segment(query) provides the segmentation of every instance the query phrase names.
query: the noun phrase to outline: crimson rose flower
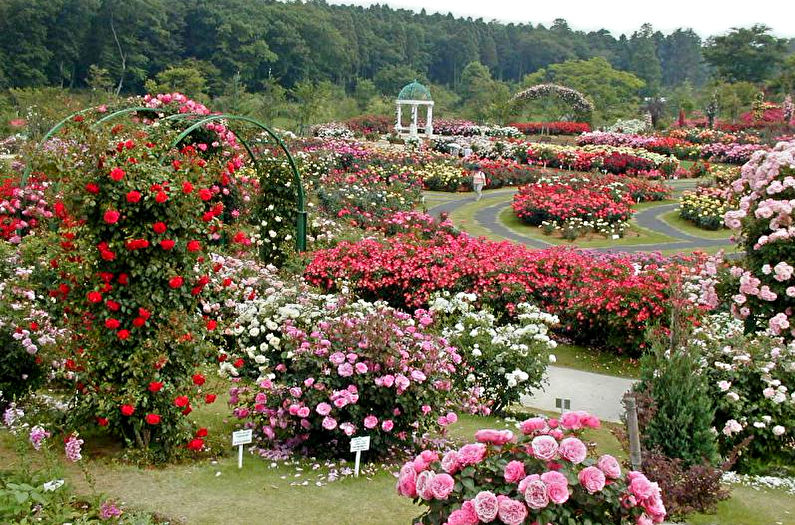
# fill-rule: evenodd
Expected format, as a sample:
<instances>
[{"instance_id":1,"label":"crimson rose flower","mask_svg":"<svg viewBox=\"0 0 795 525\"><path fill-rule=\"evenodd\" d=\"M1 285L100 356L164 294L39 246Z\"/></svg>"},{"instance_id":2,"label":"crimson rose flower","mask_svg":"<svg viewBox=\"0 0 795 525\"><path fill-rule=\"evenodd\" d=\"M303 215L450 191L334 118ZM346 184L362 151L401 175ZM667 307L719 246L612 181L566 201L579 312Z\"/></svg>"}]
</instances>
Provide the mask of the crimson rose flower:
<instances>
[{"instance_id":1,"label":"crimson rose flower","mask_svg":"<svg viewBox=\"0 0 795 525\"><path fill-rule=\"evenodd\" d=\"M182 408L187 406L189 402L189 401L188 397L183 395L184 396L177 396L174 400L174 405L177 407Z\"/></svg>"},{"instance_id":2,"label":"crimson rose flower","mask_svg":"<svg viewBox=\"0 0 795 525\"><path fill-rule=\"evenodd\" d=\"M130 416L134 413L135 409L135 407L131 405L127 404L123 404L125 405L121 405L120 409L121 413L125 416Z\"/></svg>"},{"instance_id":3,"label":"crimson rose flower","mask_svg":"<svg viewBox=\"0 0 795 525\"><path fill-rule=\"evenodd\" d=\"M102 301L102 294L96 291L92 291L87 294L87 298L89 302L94 303L98 303Z\"/></svg>"},{"instance_id":4,"label":"crimson rose flower","mask_svg":"<svg viewBox=\"0 0 795 525\"><path fill-rule=\"evenodd\" d=\"M165 223L163 222L157 222L152 225L154 232L158 234L162 234L166 232L167 227Z\"/></svg>"},{"instance_id":5,"label":"crimson rose flower","mask_svg":"<svg viewBox=\"0 0 795 525\"><path fill-rule=\"evenodd\" d=\"M165 383L161 382L153 381L154 382L150 382L148 387L149 391L153 392L154 393L159 392L162 388L164 384Z\"/></svg>"},{"instance_id":6,"label":"crimson rose flower","mask_svg":"<svg viewBox=\"0 0 795 525\"><path fill-rule=\"evenodd\" d=\"M160 423L161 419L160 415L156 414L147 414L146 418L145 419L148 424L152 425L156 425Z\"/></svg>"},{"instance_id":7,"label":"crimson rose flower","mask_svg":"<svg viewBox=\"0 0 795 525\"><path fill-rule=\"evenodd\" d=\"M126 198L127 202L131 203L135 203L139 202L141 198L141 194L139 191L133 190L127 193Z\"/></svg>"},{"instance_id":8,"label":"crimson rose flower","mask_svg":"<svg viewBox=\"0 0 795 525\"><path fill-rule=\"evenodd\" d=\"M205 377L201 374L194 374L192 377L193 383L198 386L202 386L205 382Z\"/></svg>"},{"instance_id":9,"label":"crimson rose flower","mask_svg":"<svg viewBox=\"0 0 795 525\"><path fill-rule=\"evenodd\" d=\"M125 171L120 168L116 167L111 170L109 175L112 180L117 181L115 182L121 181L125 174Z\"/></svg>"},{"instance_id":10,"label":"crimson rose flower","mask_svg":"<svg viewBox=\"0 0 795 525\"><path fill-rule=\"evenodd\" d=\"M169 281L169 286L173 289L179 288L183 285L184 279L180 276L174 276L176 277L172 277Z\"/></svg>"},{"instance_id":11,"label":"crimson rose flower","mask_svg":"<svg viewBox=\"0 0 795 525\"><path fill-rule=\"evenodd\" d=\"M117 319L113 318L110 318L106 319L105 324L106 328L114 330L120 327L120 323Z\"/></svg>"},{"instance_id":12,"label":"crimson rose flower","mask_svg":"<svg viewBox=\"0 0 795 525\"><path fill-rule=\"evenodd\" d=\"M118 221L120 217L120 213L118 211L114 210L109 210L105 212L104 217L103 216L104 220L107 224L114 224Z\"/></svg>"},{"instance_id":13,"label":"crimson rose flower","mask_svg":"<svg viewBox=\"0 0 795 525\"><path fill-rule=\"evenodd\" d=\"M190 441L187 446L189 450L195 451L199 451L203 448L204 444L203 440L199 438L195 438Z\"/></svg>"},{"instance_id":14,"label":"crimson rose flower","mask_svg":"<svg viewBox=\"0 0 795 525\"><path fill-rule=\"evenodd\" d=\"M175 245L175 240L165 239L159 242L162 249L167 250L171 250Z\"/></svg>"}]
</instances>

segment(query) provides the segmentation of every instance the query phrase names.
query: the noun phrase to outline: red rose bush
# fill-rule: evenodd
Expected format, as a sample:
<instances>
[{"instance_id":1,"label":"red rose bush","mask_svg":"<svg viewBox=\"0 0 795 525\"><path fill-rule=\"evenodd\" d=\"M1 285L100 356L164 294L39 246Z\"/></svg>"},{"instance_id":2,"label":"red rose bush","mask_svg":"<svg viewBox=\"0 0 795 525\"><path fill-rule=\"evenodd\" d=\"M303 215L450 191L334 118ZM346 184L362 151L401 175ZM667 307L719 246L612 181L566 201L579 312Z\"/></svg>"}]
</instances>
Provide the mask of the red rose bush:
<instances>
[{"instance_id":1,"label":"red rose bush","mask_svg":"<svg viewBox=\"0 0 795 525\"><path fill-rule=\"evenodd\" d=\"M559 419L536 417L520 422L518 435L509 430L480 430L475 435L476 442L442 454L432 450L426 450L402 466L398 475L397 492L428 508L418 521L425 525L478 525L482 523L497 523L509 525L580 522L649 525L663 522L666 512L657 484L649 481L642 473L633 471L623 475L618 461L610 455L591 457L587 447L579 436L583 428L599 428L599 419L584 412L568 412Z\"/></svg>"}]
</instances>

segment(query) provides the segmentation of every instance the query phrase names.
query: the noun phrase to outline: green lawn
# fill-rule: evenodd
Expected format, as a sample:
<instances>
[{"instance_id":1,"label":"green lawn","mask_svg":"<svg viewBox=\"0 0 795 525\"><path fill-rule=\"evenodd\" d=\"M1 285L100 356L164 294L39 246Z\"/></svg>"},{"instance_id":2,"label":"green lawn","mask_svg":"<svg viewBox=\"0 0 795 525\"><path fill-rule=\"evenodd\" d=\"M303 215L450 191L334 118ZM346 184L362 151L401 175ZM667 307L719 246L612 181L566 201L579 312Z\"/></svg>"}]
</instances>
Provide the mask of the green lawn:
<instances>
[{"instance_id":1,"label":"green lawn","mask_svg":"<svg viewBox=\"0 0 795 525\"><path fill-rule=\"evenodd\" d=\"M639 378L639 366L637 360L615 354L616 353L595 349L591 349L574 345L560 344L553 351L557 359L555 365L558 366L622 377L633 378Z\"/></svg>"},{"instance_id":2,"label":"green lawn","mask_svg":"<svg viewBox=\"0 0 795 525\"><path fill-rule=\"evenodd\" d=\"M691 222L680 217L680 210L674 210L661 215L659 218L674 228L687 234L707 239L724 239L728 240L733 233L727 229L713 230L708 230L698 227Z\"/></svg>"}]
</instances>

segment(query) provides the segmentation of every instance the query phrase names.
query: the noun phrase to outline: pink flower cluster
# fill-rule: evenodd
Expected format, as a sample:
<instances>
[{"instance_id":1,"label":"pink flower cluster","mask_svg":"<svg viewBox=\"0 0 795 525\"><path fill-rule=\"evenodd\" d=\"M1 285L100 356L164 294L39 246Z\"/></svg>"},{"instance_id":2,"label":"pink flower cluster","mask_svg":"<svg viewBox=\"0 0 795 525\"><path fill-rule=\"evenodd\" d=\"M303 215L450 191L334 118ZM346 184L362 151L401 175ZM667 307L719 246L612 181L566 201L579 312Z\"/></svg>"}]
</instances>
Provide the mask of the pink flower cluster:
<instances>
[{"instance_id":1,"label":"pink flower cluster","mask_svg":"<svg viewBox=\"0 0 795 525\"><path fill-rule=\"evenodd\" d=\"M511 431L481 430L475 435L480 442L449 451L440 458L438 453L427 450L402 466L398 475L397 490L400 495L418 500L429 507L427 523L445 523L449 525L477 525L484 523L500 522L506 525L520 525L574 515L603 522L649 524L662 522L666 514L658 486L639 472L631 472L623 479L619 463L613 456L603 455L594 462L585 462L588 448L575 434L582 429L599 427L599 420L583 411L566 418L566 422L557 419L531 418L519 424L522 436L516 437ZM493 473L502 469L502 477Z\"/></svg>"}]
</instances>

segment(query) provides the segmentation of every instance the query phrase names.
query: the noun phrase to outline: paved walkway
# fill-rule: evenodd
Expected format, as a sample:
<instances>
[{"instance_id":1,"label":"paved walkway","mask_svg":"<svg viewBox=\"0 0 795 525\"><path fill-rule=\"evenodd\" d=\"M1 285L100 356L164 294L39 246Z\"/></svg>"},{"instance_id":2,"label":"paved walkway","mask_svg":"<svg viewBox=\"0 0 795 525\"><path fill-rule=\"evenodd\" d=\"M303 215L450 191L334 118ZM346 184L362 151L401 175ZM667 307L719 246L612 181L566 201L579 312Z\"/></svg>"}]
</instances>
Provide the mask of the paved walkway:
<instances>
[{"instance_id":1,"label":"paved walkway","mask_svg":"<svg viewBox=\"0 0 795 525\"><path fill-rule=\"evenodd\" d=\"M626 245L598 248L593 250L604 252L649 252L665 250L677 250L688 251L713 247L731 247L732 243L726 239L710 239L694 236L673 227L658 217L675 209L679 204L665 204L645 209L635 214L634 219L639 226L663 234L675 240L663 243ZM506 227L499 219L499 214L510 205L510 197L518 190L512 188L489 191L483 194L483 200L487 202L493 201L494 204L483 207L475 213L474 218L483 227L499 237L535 248L546 248L554 245L549 243L520 234ZM433 197L429 213L437 216L442 213L451 213L462 206L473 203L474 193L451 194L450 198Z\"/></svg>"},{"instance_id":2,"label":"paved walkway","mask_svg":"<svg viewBox=\"0 0 795 525\"><path fill-rule=\"evenodd\" d=\"M620 421L624 410L620 400L624 393L631 388L635 380L582 371L574 369L552 366L548 366L546 374L548 384L544 389L535 393L531 396L524 396L520 401L526 406L546 410L554 411L558 410L555 405L556 398L564 398L572 400L570 410L585 410L603 420L616 422Z\"/></svg>"}]
</instances>

